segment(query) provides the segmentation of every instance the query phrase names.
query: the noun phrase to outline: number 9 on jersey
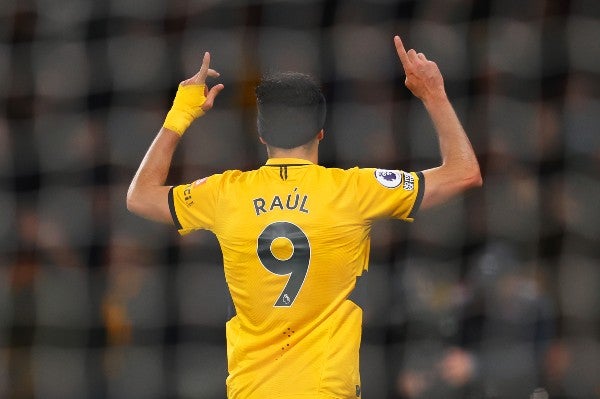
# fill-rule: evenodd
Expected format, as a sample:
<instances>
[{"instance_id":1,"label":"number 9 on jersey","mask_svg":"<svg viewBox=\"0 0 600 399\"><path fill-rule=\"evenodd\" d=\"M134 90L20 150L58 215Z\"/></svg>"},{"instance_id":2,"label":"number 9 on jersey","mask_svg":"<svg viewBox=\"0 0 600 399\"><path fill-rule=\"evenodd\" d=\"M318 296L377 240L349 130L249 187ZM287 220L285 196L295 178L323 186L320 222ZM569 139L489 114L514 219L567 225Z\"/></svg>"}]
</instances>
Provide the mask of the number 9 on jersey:
<instances>
[{"instance_id":1,"label":"number 9 on jersey","mask_svg":"<svg viewBox=\"0 0 600 399\"><path fill-rule=\"evenodd\" d=\"M289 276L288 280L274 304L275 307L288 307L292 306L302 287L309 269L311 251L308 238L304 232L297 226L289 222L280 221L269 224L258 237L257 246L257 254L260 261L265 268L270 272L279 276ZM275 240L281 238L288 239L292 246L292 254L286 259L282 259L274 255L272 246Z\"/></svg>"}]
</instances>

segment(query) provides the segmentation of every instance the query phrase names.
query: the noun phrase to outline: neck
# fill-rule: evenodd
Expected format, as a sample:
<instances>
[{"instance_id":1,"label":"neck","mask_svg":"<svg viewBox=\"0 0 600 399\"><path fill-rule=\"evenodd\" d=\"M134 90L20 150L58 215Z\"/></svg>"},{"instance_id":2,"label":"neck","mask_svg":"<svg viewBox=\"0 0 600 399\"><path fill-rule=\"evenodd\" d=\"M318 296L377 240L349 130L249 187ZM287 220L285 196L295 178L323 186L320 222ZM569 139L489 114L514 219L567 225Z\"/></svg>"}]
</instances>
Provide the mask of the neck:
<instances>
[{"instance_id":1,"label":"neck","mask_svg":"<svg viewBox=\"0 0 600 399\"><path fill-rule=\"evenodd\" d=\"M310 163L318 164L318 144L314 145L304 146L289 149L276 148L267 146L267 152L269 158L295 158L302 159L312 162Z\"/></svg>"}]
</instances>

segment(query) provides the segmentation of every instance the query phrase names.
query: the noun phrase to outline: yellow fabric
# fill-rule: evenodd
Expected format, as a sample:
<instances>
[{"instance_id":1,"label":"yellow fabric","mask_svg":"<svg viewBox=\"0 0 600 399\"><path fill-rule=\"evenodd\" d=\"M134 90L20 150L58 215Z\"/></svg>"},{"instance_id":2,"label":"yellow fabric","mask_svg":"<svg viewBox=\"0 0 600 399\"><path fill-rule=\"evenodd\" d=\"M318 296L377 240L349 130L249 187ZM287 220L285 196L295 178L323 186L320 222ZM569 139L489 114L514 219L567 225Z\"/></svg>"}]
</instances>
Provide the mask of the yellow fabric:
<instances>
[{"instance_id":1,"label":"yellow fabric","mask_svg":"<svg viewBox=\"0 0 600 399\"><path fill-rule=\"evenodd\" d=\"M371 222L376 218L390 217L412 221L409 216L417 199L420 186L419 177L416 173L359 168L345 170L321 167L300 159L272 159L259 169L246 172L232 170L174 188L171 197L174 219L183 235L197 229L210 229L218 238L223 254L225 275L237 314L226 325L229 376L227 380L228 397L232 399L275 398L360 398L359 351L363 310L348 298L355 286L356 280L368 267Z\"/></svg>"},{"instance_id":2,"label":"yellow fabric","mask_svg":"<svg viewBox=\"0 0 600 399\"><path fill-rule=\"evenodd\" d=\"M165 119L163 126L173 131L182 136L193 121L204 114L201 106L206 100L205 93L206 85L182 85L180 84L173 102L173 104Z\"/></svg>"}]
</instances>

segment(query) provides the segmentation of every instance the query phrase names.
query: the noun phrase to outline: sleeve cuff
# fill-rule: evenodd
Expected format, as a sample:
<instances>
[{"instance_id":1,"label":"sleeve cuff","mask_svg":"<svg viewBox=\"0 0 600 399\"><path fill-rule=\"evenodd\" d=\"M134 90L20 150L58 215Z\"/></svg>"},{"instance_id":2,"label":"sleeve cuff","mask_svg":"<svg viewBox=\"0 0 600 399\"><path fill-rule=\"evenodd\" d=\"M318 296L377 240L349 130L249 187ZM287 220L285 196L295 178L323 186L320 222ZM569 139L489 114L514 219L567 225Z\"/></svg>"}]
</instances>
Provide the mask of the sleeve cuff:
<instances>
[{"instance_id":1,"label":"sleeve cuff","mask_svg":"<svg viewBox=\"0 0 600 399\"><path fill-rule=\"evenodd\" d=\"M420 207L423 197L425 189L425 178L422 172L418 171L420 172L416 172L419 181L417 195L415 202L408 216L408 218L414 218Z\"/></svg>"},{"instance_id":2,"label":"sleeve cuff","mask_svg":"<svg viewBox=\"0 0 600 399\"><path fill-rule=\"evenodd\" d=\"M171 187L168 194L168 202L169 208L174 224L178 230L182 230L183 229L178 219L177 215L175 211L174 198L173 193L174 187Z\"/></svg>"}]
</instances>

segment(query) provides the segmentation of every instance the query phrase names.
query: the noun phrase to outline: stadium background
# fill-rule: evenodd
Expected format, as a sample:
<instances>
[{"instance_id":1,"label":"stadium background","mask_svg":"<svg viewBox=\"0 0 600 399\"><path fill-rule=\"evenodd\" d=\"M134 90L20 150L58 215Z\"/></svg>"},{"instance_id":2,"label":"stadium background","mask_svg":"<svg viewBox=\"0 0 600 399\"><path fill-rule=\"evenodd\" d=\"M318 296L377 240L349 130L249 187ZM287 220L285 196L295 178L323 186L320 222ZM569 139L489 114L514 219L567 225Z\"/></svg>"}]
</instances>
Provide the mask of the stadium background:
<instances>
[{"instance_id":1,"label":"stadium background","mask_svg":"<svg viewBox=\"0 0 600 399\"><path fill-rule=\"evenodd\" d=\"M364 398L527 398L537 386L545 388L552 398L600 398L600 65L600 2L593 0L451 0L447 1L341 0L274 1L162 0L7 0L0 2L0 362L0 398L224 398L225 365L224 330L226 295L216 240L205 231L180 239L174 230L133 217L125 209L125 190L144 152L162 122L178 82L198 69L203 51L208 50L226 88L218 98L214 111L191 127L177 153L169 183L190 181L227 168L253 168L265 161L265 153L256 136L253 89L263 71L300 70L320 78L330 105L321 161L327 166L371 166L417 170L439 162L435 135L421 104L408 93L392 43L394 33L438 63L446 79L448 92L475 146L485 179L484 187L437 209L421 213L414 225L386 221L375 225L365 305L365 329L361 359Z\"/></svg>"}]
</instances>

